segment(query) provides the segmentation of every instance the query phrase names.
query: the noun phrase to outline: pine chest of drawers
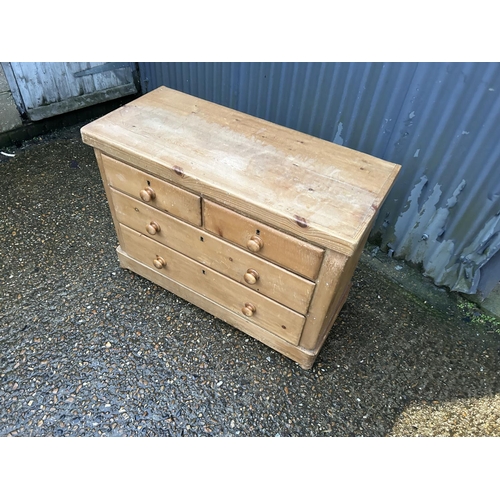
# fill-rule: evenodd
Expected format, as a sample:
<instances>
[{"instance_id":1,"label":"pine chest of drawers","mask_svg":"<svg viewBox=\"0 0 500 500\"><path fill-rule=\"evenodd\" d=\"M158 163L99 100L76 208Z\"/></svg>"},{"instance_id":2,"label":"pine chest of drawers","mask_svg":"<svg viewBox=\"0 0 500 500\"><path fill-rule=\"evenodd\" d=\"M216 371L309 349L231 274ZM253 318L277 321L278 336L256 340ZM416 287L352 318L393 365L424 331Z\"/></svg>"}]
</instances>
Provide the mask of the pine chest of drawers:
<instances>
[{"instance_id":1,"label":"pine chest of drawers","mask_svg":"<svg viewBox=\"0 0 500 500\"><path fill-rule=\"evenodd\" d=\"M82 128L83 142L94 147L119 242L117 250L120 265L148 279L221 319L295 361L307 369L312 366L348 294L350 282L376 213L394 182L399 166L164 87L160 87Z\"/></svg>"}]
</instances>

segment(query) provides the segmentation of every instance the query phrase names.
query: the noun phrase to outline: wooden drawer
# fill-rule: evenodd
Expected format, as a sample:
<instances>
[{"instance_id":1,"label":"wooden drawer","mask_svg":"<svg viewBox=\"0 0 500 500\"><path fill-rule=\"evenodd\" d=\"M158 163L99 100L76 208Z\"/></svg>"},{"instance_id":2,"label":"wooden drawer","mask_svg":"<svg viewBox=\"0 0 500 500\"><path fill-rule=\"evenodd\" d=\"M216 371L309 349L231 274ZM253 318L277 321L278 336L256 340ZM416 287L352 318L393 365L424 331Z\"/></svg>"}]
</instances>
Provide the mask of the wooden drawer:
<instances>
[{"instance_id":1,"label":"wooden drawer","mask_svg":"<svg viewBox=\"0 0 500 500\"><path fill-rule=\"evenodd\" d=\"M256 291L261 293L302 314L307 312L315 284L303 278L222 240L187 224L111 188L111 196L117 218L119 222L154 239L159 242L198 261ZM148 230L154 229L153 221L160 230L150 234ZM255 283L247 283L252 281L257 277Z\"/></svg>"},{"instance_id":2,"label":"wooden drawer","mask_svg":"<svg viewBox=\"0 0 500 500\"><path fill-rule=\"evenodd\" d=\"M290 342L297 345L305 321L305 317L248 288L241 285L204 265L189 258L121 224L123 249L127 254L155 270L216 302L222 306Z\"/></svg>"},{"instance_id":3,"label":"wooden drawer","mask_svg":"<svg viewBox=\"0 0 500 500\"><path fill-rule=\"evenodd\" d=\"M105 155L102 155L102 162L109 185L134 197L143 201L149 205L172 214L197 226L201 226L201 201L200 197L157 178Z\"/></svg>"},{"instance_id":4,"label":"wooden drawer","mask_svg":"<svg viewBox=\"0 0 500 500\"><path fill-rule=\"evenodd\" d=\"M208 200L204 200L204 225L207 230L248 250L302 275L313 280L316 279L323 258L324 250L256 221L225 208Z\"/></svg>"},{"instance_id":5,"label":"wooden drawer","mask_svg":"<svg viewBox=\"0 0 500 500\"><path fill-rule=\"evenodd\" d=\"M165 87L159 87L82 128L82 140L94 148L120 244L117 250L121 265L166 288L296 361L305 369L312 366L345 300L351 279L375 218L397 176L400 166ZM160 256L166 261L166 268L161 266Z\"/></svg>"}]
</instances>

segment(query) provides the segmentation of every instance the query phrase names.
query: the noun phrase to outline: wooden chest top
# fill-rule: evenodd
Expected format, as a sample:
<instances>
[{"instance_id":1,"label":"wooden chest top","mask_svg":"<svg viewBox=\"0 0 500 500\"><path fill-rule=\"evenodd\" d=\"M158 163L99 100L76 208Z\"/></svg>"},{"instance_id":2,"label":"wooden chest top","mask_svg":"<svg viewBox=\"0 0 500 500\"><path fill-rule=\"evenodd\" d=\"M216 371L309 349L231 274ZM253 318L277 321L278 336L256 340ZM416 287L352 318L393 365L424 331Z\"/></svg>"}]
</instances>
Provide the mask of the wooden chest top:
<instances>
[{"instance_id":1,"label":"wooden chest top","mask_svg":"<svg viewBox=\"0 0 500 500\"><path fill-rule=\"evenodd\" d=\"M374 216L394 182L401 166L284 127L165 87L160 87L82 128L83 141L107 154L203 196L229 206L302 238L347 255L352 255L373 221Z\"/></svg>"}]
</instances>

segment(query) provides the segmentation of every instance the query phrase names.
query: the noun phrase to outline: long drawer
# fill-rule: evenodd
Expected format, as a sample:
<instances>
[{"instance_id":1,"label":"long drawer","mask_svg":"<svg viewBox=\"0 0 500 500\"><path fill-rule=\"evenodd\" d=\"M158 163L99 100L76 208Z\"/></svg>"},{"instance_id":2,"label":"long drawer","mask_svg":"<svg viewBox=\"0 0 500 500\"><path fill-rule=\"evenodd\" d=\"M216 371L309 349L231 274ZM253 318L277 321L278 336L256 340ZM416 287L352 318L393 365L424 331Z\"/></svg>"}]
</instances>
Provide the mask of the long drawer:
<instances>
[{"instance_id":1,"label":"long drawer","mask_svg":"<svg viewBox=\"0 0 500 500\"><path fill-rule=\"evenodd\" d=\"M324 250L235 212L210 201L204 199L204 225L207 230L254 253L313 280L316 279L323 258Z\"/></svg>"},{"instance_id":2,"label":"long drawer","mask_svg":"<svg viewBox=\"0 0 500 500\"><path fill-rule=\"evenodd\" d=\"M102 163L109 185L138 199L149 205L172 214L197 226L201 226L201 198L196 195L157 178L105 155L102 155Z\"/></svg>"},{"instance_id":3,"label":"long drawer","mask_svg":"<svg viewBox=\"0 0 500 500\"><path fill-rule=\"evenodd\" d=\"M187 257L159 243L144 235L121 224L121 231L123 242L123 250L129 255L153 269L222 305L228 309L297 346L305 321L305 317L290 309L242 285L202 264Z\"/></svg>"},{"instance_id":4,"label":"long drawer","mask_svg":"<svg viewBox=\"0 0 500 500\"><path fill-rule=\"evenodd\" d=\"M306 314L314 290L315 284L303 278L205 232L144 204L111 188L111 195L117 217L120 222L193 259L239 282L249 288L261 293L302 314Z\"/></svg>"}]
</instances>

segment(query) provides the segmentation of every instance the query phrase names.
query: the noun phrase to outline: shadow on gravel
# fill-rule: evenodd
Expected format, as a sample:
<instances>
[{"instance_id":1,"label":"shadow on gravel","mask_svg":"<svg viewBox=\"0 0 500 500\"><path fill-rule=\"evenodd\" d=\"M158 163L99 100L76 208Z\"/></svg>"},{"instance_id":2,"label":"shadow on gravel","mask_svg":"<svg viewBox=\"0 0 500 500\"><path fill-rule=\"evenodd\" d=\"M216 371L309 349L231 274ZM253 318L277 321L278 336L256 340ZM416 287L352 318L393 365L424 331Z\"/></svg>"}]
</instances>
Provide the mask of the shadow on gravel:
<instances>
[{"instance_id":1,"label":"shadow on gravel","mask_svg":"<svg viewBox=\"0 0 500 500\"><path fill-rule=\"evenodd\" d=\"M79 127L72 127L7 151L17 155L0 159L0 435L30 436L390 436L396 421L410 404L439 405L445 402L498 395L500 336L464 321L452 297L446 310L436 311L379 273L361 263L356 271L350 296L312 370L306 372L291 361L175 296L119 267L115 251L117 241L93 151L80 142ZM403 434L419 433L414 422ZM491 428L489 435L500 435L499 428Z\"/></svg>"}]
</instances>

